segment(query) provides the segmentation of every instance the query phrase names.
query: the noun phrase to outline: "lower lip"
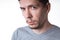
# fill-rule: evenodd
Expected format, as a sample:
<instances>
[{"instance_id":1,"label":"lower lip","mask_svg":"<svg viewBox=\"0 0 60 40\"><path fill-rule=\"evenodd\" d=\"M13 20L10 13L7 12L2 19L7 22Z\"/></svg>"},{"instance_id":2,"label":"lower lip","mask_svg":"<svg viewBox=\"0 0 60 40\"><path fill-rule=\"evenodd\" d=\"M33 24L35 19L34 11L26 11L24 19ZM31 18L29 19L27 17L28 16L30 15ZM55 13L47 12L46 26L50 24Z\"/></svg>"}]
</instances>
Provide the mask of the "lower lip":
<instances>
[{"instance_id":1,"label":"lower lip","mask_svg":"<svg viewBox=\"0 0 60 40\"><path fill-rule=\"evenodd\" d=\"M34 23L33 22L29 22L28 24L33 25Z\"/></svg>"}]
</instances>

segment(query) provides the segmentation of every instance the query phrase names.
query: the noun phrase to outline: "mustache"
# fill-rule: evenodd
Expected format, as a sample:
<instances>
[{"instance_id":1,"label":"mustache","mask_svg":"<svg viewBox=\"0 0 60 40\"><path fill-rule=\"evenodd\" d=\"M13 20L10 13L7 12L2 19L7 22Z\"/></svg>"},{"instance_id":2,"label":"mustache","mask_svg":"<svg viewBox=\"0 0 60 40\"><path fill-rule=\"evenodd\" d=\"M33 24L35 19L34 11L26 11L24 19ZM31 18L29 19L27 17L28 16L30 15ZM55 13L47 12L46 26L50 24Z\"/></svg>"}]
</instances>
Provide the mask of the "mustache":
<instances>
[{"instance_id":1,"label":"mustache","mask_svg":"<svg viewBox=\"0 0 60 40\"><path fill-rule=\"evenodd\" d=\"M26 22L35 22L36 20L31 19L27 19Z\"/></svg>"}]
</instances>

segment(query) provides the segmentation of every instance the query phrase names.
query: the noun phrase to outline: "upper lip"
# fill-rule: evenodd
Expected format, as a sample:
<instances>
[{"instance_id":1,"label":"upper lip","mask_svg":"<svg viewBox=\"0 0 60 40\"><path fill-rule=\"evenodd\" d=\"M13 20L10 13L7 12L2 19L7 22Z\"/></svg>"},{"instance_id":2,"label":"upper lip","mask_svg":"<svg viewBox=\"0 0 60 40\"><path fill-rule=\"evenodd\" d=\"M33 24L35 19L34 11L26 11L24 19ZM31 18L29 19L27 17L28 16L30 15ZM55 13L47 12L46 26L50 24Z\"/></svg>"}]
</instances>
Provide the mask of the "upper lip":
<instances>
[{"instance_id":1,"label":"upper lip","mask_svg":"<svg viewBox=\"0 0 60 40\"><path fill-rule=\"evenodd\" d=\"M33 20L29 19L26 21L28 24L34 24Z\"/></svg>"},{"instance_id":2,"label":"upper lip","mask_svg":"<svg viewBox=\"0 0 60 40\"><path fill-rule=\"evenodd\" d=\"M34 24L34 22L28 22L28 24Z\"/></svg>"}]
</instances>

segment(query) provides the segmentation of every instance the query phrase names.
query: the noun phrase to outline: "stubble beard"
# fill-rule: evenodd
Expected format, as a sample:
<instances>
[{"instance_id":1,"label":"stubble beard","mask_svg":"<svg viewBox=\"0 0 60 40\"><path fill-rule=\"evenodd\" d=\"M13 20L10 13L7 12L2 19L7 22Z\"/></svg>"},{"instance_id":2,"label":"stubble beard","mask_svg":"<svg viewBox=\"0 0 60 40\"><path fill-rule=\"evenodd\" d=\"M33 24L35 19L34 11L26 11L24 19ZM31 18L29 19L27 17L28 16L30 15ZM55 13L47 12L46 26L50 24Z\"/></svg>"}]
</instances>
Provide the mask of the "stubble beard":
<instances>
[{"instance_id":1,"label":"stubble beard","mask_svg":"<svg viewBox=\"0 0 60 40\"><path fill-rule=\"evenodd\" d=\"M45 23L46 23L46 20L42 21L41 23L41 21L37 24L33 26L35 27L31 26L29 27L32 29L42 29L43 28Z\"/></svg>"},{"instance_id":2,"label":"stubble beard","mask_svg":"<svg viewBox=\"0 0 60 40\"><path fill-rule=\"evenodd\" d=\"M42 29L44 24L45 23L40 23L36 25L33 26L35 27L31 26L28 28L35 29Z\"/></svg>"}]
</instances>

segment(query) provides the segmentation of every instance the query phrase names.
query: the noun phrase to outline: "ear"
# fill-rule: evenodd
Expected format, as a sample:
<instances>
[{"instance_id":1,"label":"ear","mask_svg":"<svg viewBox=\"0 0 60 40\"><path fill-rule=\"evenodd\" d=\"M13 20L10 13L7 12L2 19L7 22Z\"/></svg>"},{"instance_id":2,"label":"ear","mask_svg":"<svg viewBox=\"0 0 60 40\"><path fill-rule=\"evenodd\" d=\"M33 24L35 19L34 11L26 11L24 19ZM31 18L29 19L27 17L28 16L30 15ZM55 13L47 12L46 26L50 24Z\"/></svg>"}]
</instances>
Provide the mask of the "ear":
<instances>
[{"instance_id":1,"label":"ear","mask_svg":"<svg viewBox=\"0 0 60 40\"><path fill-rule=\"evenodd\" d=\"M50 9L50 3L48 3L46 4L47 8L46 6L47 9L47 13L49 13Z\"/></svg>"}]
</instances>

